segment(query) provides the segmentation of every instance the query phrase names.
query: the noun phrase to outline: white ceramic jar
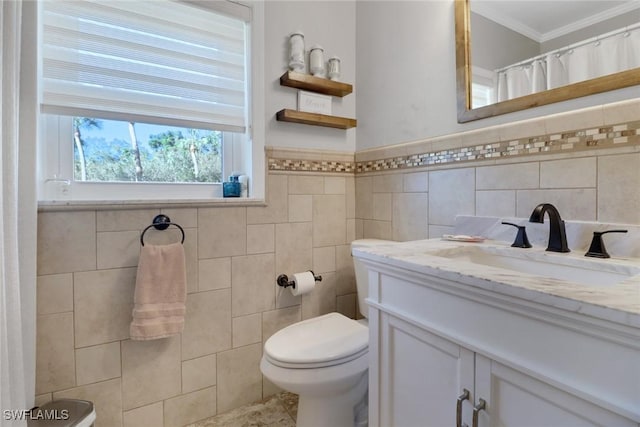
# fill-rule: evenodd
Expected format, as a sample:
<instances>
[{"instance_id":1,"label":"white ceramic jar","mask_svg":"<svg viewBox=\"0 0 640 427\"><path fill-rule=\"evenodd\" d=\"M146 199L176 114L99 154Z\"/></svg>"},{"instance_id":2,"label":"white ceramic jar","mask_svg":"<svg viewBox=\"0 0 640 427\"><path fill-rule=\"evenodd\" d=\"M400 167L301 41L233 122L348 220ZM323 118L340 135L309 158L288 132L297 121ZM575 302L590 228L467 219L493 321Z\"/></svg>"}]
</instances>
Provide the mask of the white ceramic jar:
<instances>
[{"instance_id":1,"label":"white ceramic jar","mask_svg":"<svg viewBox=\"0 0 640 427\"><path fill-rule=\"evenodd\" d=\"M310 65L310 71L313 76L318 77L325 77L324 50L320 45L316 45L311 48L310 53L310 57L309 61Z\"/></svg>"},{"instance_id":2,"label":"white ceramic jar","mask_svg":"<svg viewBox=\"0 0 640 427\"><path fill-rule=\"evenodd\" d=\"M290 51L289 66L290 70L302 73L304 73L305 67L305 55L304 34L298 31L291 34L289 39L290 41Z\"/></svg>"},{"instance_id":3,"label":"white ceramic jar","mask_svg":"<svg viewBox=\"0 0 640 427\"><path fill-rule=\"evenodd\" d=\"M328 76L330 80L337 81L339 78L341 74L341 67L340 58L336 56L332 56L328 61Z\"/></svg>"}]
</instances>

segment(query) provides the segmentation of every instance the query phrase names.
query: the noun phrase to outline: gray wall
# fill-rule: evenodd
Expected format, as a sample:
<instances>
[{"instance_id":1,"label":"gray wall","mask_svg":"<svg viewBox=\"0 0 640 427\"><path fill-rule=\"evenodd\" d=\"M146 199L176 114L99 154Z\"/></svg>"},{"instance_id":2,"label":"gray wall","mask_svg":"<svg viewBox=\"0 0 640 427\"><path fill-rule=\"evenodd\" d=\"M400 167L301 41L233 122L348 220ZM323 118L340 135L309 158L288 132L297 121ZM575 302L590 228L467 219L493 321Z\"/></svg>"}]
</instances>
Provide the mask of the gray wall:
<instances>
[{"instance_id":1,"label":"gray wall","mask_svg":"<svg viewBox=\"0 0 640 427\"><path fill-rule=\"evenodd\" d=\"M547 52L559 48L590 38L631 25L640 23L640 8L632 12L600 22L591 26L548 41L541 44L542 52Z\"/></svg>"},{"instance_id":2,"label":"gray wall","mask_svg":"<svg viewBox=\"0 0 640 427\"><path fill-rule=\"evenodd\" d=\"M358 66L356 72L356 108L358 121L356 149L361 150L412 141L526 119L564 112L626 99L637 98L638 87L622 89L463 124L457 123L456 102L456 80L454 14L454 0L431 1L356 1L356 58Z\"/></svg>"},{"instance_id":3,"label":"gray wall","mask_svg":"<svg viewBox=\"0 0 640 427\"><path fill-rule=\"evenodd\" d=\"M492 70L504 67L535 56L541 53L539 43L519 33L509 29L486 18L475 13L471 13L471 36L472 44L471 62L474 66L478 66L488 70Z\"/></svg>"},{"instance_id":4,"label":"gray wall","mask_svg":"<svg viewBox=\"0 0 640 427\"><path fill-rule=\"evenodd\" d=\"M328 149L338 151L351 152L355 151L356 129L342 130L275 121L275 113L284 108L297 109L297 90L279 85L279 78L287 70L289 47L289 34L295 31L302 31L305 35L306 58L308 67L308 51L315 43L324 47L325 61L332 55L340 56L342 73L340 80L354 85L357 91L356 76L355 12L356 6L354 1L267 1L265 5L265 99L266 146L309 149ZM352 118L356 117L356 91L342 98L332 97L332 115Z\"/></svg>"}]
</instances>

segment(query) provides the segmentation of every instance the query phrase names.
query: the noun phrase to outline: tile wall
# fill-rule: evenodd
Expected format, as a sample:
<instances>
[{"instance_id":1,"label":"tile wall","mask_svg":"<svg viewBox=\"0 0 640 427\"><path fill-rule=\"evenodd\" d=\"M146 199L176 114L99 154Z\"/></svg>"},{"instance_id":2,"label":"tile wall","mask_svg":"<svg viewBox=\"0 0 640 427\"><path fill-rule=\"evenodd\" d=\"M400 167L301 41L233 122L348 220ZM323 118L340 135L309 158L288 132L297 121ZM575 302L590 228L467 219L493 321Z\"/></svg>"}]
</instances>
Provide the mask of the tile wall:
<instances>
[{"instance_id":1,"label":"tile wall","mask_svg":"<svg viewBox=\"0 0 640 427\"><path fill-rule=\"evenodd\" d=\"M355 182L352 174L275 172L268 174L267 207L222 207L125 210L43 211L38 214L38 243L37 402L43 402L55 398L70 397L92 400L97 407L98 427L180 426L256 401L278 391L260 374L259 365L264 341L280 328L297 321L336 310L352 318L356 314L356 294L349 244L355 237ZM140 233L160 211L185 228L188 289L185 329L181 336L152 341L128 340ZM295 297L275 285L276 276L312 269L324 279L311 295ZM178 232L172 228L163 232L150 229L145 235L145 242L158 243L178 240Z\"/></svg>"},{"instance_id":2,"label":"tile wall","mask_svg":"<svg viewBox=\"0 0 640 427\"><path fill-rule=\"evenodd\" d=\"M356 233L357 237L408 240L439 236L452 232L456 215L498 216L527 218L538 203L549 202L556 206L564 219L633 224L640 223L640 99L561 114L423 141L356 153L356 170L370 172L356 173ZM495 157L486 153L471 160L447 159L440 164L410 163L413 158L432 158L431 154L444 150L450 153L461 152L468 148L476 153L484 147L510 147L513 140L547 141L535 150L523 150L514 154L506 150ZM561 135L580 135L572 146L553 146Z\"/></svg>"},{"instance_id":3,"label":"tile wall","mask_svg":"<svg viewBox=\"0 0 640 427\"><path fill-rule=\"evenodd\" d=\"M356 314L355 284L348 243L361 237L407 240L435 237L452 231L456 214L527 217L538 202L552 202L566 219L640 224L640 144L636 136L640 117L640 99L380 149L350 154L268 149L267 206L115 210L42 211L38 218L38 274L37 401L60 397L76 397L95 401L98 413L98 427L137 426L180 426L274 394L277 388L261 377L259 365L264 341L277 330L296 321L336 310L352 317ZM128 340L140 233L160 211L185 228L188 284L186 331L177 337L147 342ZM523 152L516 155L404 167L388 170L366 169L366 165L391 164L384 159L406 159L413 155L495 144L529 138L551 141L553 135L625 125L635 130L631 138L602 146L577 145L549 152ZM323 281L312 294L297 298L275 286L276 275L312 269L323 276ZM172 230L147 233L151 242L171 241L180 237Z\"/></svg>"}]
</instances>

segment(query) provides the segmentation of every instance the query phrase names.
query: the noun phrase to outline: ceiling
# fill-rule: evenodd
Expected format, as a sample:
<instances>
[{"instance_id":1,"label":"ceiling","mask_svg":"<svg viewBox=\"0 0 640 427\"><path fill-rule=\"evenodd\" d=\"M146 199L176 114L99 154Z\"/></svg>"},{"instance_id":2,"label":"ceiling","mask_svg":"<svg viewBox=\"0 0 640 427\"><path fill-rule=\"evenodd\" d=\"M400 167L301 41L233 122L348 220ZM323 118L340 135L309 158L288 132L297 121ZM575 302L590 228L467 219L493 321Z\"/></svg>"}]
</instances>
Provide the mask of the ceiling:
<instances>
[{"instance_id":1,"label":"ceiling","mask_svg":"<svg viewBox=\"0 0 640 427\"><path fill-rule=\"evenodd\" d=\"M544 42L619 15L629 13L637 13L640 22L640 0L470 0L471 10L506 27L518 32L538 42Z\"/></svg>"}]
</instances>

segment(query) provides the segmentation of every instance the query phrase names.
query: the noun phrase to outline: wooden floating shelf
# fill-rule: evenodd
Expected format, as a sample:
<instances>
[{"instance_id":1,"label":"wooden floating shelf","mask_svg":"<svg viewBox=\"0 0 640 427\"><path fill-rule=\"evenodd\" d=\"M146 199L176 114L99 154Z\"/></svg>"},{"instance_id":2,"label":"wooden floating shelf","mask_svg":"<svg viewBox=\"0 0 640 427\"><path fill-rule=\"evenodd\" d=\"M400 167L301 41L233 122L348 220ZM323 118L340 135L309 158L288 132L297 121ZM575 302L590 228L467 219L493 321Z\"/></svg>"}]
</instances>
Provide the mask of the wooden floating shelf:
<instances>
[{"instance_id":1,"label":"wooden floating shelf","mask_svg":"<svg viewBox=\"0 0 640 427\"><path fill-rule=\"evenodd\" d=\"M347 129L356 127L357 123L357 119L346 118L335 116L312 113L288 109L284 109L277 112L276 117L278 121L290 122L311 125L341 129Z\"/></svg>"},{"instance_id":2,"label":"wooden floating shelf","mask_svg":"<svg viewBox=\"0 0 640 427\"><path fill-rule=\"evenodd\" d=\"M329 80L324 78L320 78L305 74L289 71L283 74L280 78L280 85L299 89L313 91L319 93L333 96L342 97L351 93L353 89L352 85L346 83Z\"/></svg>"}]
</instances>

